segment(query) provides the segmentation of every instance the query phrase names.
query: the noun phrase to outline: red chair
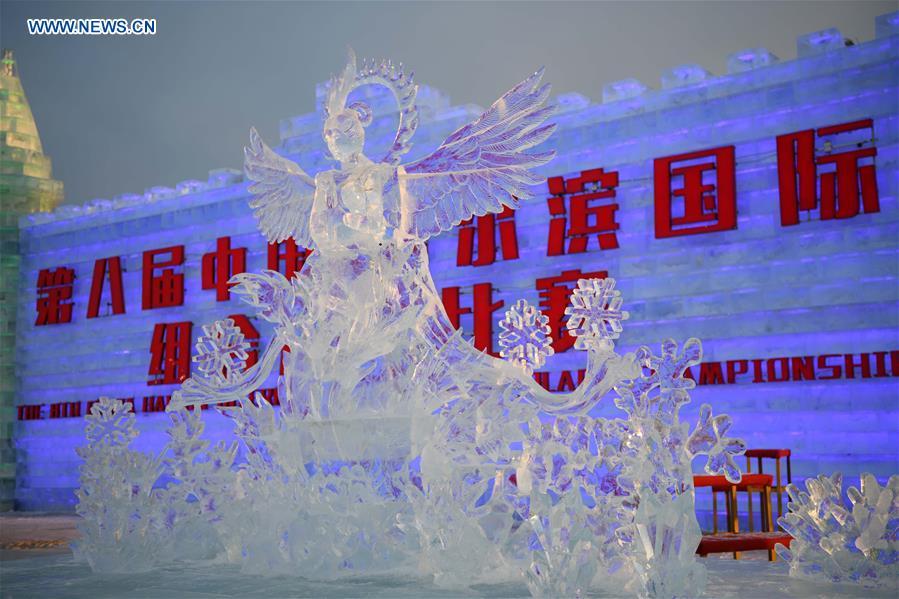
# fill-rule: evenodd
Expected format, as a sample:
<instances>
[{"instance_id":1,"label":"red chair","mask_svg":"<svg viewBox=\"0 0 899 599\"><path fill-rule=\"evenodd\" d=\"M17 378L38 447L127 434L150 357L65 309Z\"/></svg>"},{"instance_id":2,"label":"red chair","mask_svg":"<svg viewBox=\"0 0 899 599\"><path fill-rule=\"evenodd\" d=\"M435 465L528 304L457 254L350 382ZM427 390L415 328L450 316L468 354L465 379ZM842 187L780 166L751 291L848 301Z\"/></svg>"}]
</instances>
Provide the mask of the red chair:
<instances>
[{"instance_id":1,"label":"red chair","mask_svg":"<svg viewBox=\"0 0 899 599\"><path fill-rule=\"evenodd\" d=\"M713 534L718 534L718 506L717 501L718 493L722 493L725 495L726 515L726 524L728 532L735 532L732 527L732 514L735 513L736 499L735 495L736 489L724 476L704 475L694 475L693 480L694 488L710 488L712 492L713 522Z\"/></svg>"},{"instance_id":2,"label":"red chair","mask_svg":"<svg viewBox=\"0 0 899 599\"><path fill-rule=\"evenodd\" d=\"M771 487L773 480L771 475L763 474L748 474L743 475L741 481L735 484L731 483L723 476L694 475L694 488L710 487L713 494L713 534L718 533L717 518L717 493L724 493L726 498L727 530L732 533L739 531L737 500L737 491L748 492L750 498L748 520L748 527L750 532L754 531L753 514L751 498L752 493L759 493L761 502L762 531L773 531L773 525L770 507L770 497L768 497L768 508L766 508L766 494L770 494Z\"/></svg>"},{"instance_id":3,"label":"red chair","mask_svg":"<svg viewBox=\"0 0 899 599\"><path fill-rule=\"evenodd\" d=\"M696 553L702 557L706 557L709 553L725 553L732 552L737 557L741 551L760 550L767 550L769 561L776 561L775 546L779 543L789 548L792 540L791 535L781 532L755 532L753 533L730 533L718 536L704 535L697 549Z\"/></svg>"},{"instance_id":4,"label":"red chair","mask_svg":"<svg viewBox=\"0 0 899 599\"><path fill-rule=\"evenodd\" d=\"M745 546L739 542L744 537L739 534L737 491L745 491L751 497L753 492L758 492L760 496L762 527L764 533L772 533L774 529L771 511L771 492L772 476L764 474L744 474L740 482L736 484L730 482L723 476L712 476L694 475L694 488L710 487L713 494L713 535L704 535L703 540L708 537L717 538L717 493L724 493L726 497L727 515L727 533L722 537L729 538L731 543L714 545L714 550L704 550L705 554L719 552L721 547L732 547L724 552L733 552L734 559L739 559L741 551L755 549L758 542L753 530L753 516L751 504L748 517L749 531ZM773 550L774 544L780 541L774 541L769 548L769 559L773 561L775 557Z\"/></svg>"},{"instance_id":5,"label":"red chair","mask_svg":"<svg viewBox=\"0 0 899 599\"><path fill-rule=\"evenodd\" d=\"M786 485L782 483L781 459L786 458L787 484L791 483L791 449L750 449L745 452L747 463L747 473L751 473L752 464L751 462L754 457L757 461L758 473L764 473L762 459L774 459L776 462L775 470L776 474L776 485L772 485L772 490L777 493L778 505L778 520L783 514L783 494L786 490ZM750 493L749 500L750 515L752 511L752 497Z\"/></svg>"}]
</instances>

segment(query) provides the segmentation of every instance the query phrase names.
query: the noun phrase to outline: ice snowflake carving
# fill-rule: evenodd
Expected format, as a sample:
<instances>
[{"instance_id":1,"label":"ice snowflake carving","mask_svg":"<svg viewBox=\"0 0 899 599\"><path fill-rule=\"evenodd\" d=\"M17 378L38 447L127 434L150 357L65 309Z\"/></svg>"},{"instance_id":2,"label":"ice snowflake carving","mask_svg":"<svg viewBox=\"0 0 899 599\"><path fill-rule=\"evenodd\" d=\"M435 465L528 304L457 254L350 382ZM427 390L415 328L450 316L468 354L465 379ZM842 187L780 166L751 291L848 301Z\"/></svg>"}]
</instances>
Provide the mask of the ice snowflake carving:
<instances>
[{"instance_id":1,"label":"ice snowflake carving","mask_svg":"<svg viewBox=\"0 0 899 599\"><path fill-rule=\"evenodd\" d=\"M576 338L575 349L588 349L594 347L610 351L614 345L613 341L618 338L622 330L622 321L629 317L628 313L620 310L622 300L620 291L615 289L615 280L611 278L603 279L581 279L572 294L570 306L565 309L565 314L569 316L566 327Z\"/></svg>"},{"instance_id":2,"label":"ice snowflake carving","mask_svg":"<svg viewBox=\"0 0 899 599\"><path fill-rule=\"evenodd\" d=\"M846 493L852 506L845 507L842 498L842 474L836 473L831 476L822 475L805 480L806 492L802 492L794 483L786 487L789 496L788 513L778 519L778 523L794 537L789 550L782 545L777 545L777 553L790 564L790 575L799 578L855 583L868 587L883 587L895 589L899 586L899 476L894 474L883 487L871 473L862 473L859 487L850 487Z\"/></svg>"},{"instance_id":3,"label":"ice snowflake carving","mask_svg":"<svg viewBox=\"0 0 899 599\"><path fill-rule=\"evenodd\" d=\"M700 409L699 421L687 441L687 449L691 455L708 455L704 469L708 474L724 474L730 482L737 483L741 477L741 472L733 457L744 454L747 447L742 439L730 438L724 436L733 424L729 415L712 416L712 409L710 405L704 403Z\"/></svg>"},{"instance_id":4,"label":"ice snowflake carving","mask_svg":"<svg viewBox=\"0 0 899 599\"><path fill-rule=\"evenodd\" d=\"M106 397L102 397L92 405L85 429L85 436L91 448L126 446L136 437L138 433L134 425L135 416L131 404Z\"/></svg>"},{"instance_id":5,"label":"ice snowflake carving","mask_svg":"<svg viewBox=\"0 0 899 599\"><path fill-rule=\"evenodd\" d=\"M193 359L198 365L198 369L204 374L221 384L232 382L244 370L248 356L247 351L250 347L239 327L237 327L232 319L228 318L203 326L204 335L198 338L196 345L197 354Z\"/></svg>"},{"instance_id":6,"label":"ice snowflake carving","mask_svg":"<svg viewBox=\"0 0 899 599\"><path fill-rule=\"evenodd\" d=\"M520 506L526 496L528 509L518 511L530 527L529 546L534 548L528 574L528 585L535 596L573 594L588 588L617 591L623 586L641 596L681 596L695 594L704 586L705 574L693 555L701 535L694 513L690 463L695 454L710 453L713 466L743 451L742 441L724 438L730 423L726 417L715 418L718 429L704 419L691 437L687 423L681 423L678 414L695 382L684 376L687 369L701 361L701 346L697 339L689 339L681 348L672 340L663 341L659 355L643 346L632 355L634 370L614 386L616 404L628 418L608 420L557 416L554 421L530 420L515 474L518 496L511 504ZM608 351L593 336L586 345L592 359ZM591 299L599 294L591 281L579 281L579 288ZM590 326L574 326L575 334L593 335ZM739 481L740 472L735 465L731 477ZM614 281L601 286L608 291L614 288ZM613 307L620 312L621 303L619 295ZM623 578L609 577L615 571Z\"/></svg>"},{"instance_id":7,"label":"ice snowflake carving","mask_svg":"<svg viewBox=\"0 0 899 599\"><path fill-rule=\"evenodd\" d=\"M451 134L431 155L399 166L417 124L416 87L401 66L388 63L357 65L352 55L342 74L332 80L325 105L323 140L339 167L311 175L272 150L252 131L244 165L253 195L251 205L264 235L273 243L289 238L312 251L300 273L289 279L272 270L233 276L231 289L273 330L255 365L246 366L248 344L231 319L205 326L197 345L197 371L172 394L167 444L157 456L132 451L128 445L136 434L133 415L122 402L102 400L88 417L78 509L85 531L76 551L96 570L130 571L184 559L234 563L247 572L325 579L416 570L447 587L523 579L534 596L563 596L626 589L638 596L694 596L702 592L704 570L694 555L700 536L693 505L691 461L694 453L710 453L712 466L730 468L737 447L725 437L727 420L706 418L692 437L677 415L695 383L683 374L702 357L698 340L664 341L659 354L645 346L624 355L613 350L627 315L613 279L579 281L566 314L578 348L588 352L583 382L570 393L549 393L531 375L552 352L547 317L523 301L514 304L500 324L503 362L475 349L449 321L429 270L426 240L469 218L516 206L542 178L533 172L553 156L537 147L552 133L541 70L510 90L479 118ZM363 154L365 129L375 118L369 105L346 102L354 88L372 84L384 86L396 99L401 121L389 153L376 163ZM232 423L236 443L211 443L205 436L203 406L212 406ZM619 418L593 418L587 415L610 394L621 413Z\"/></svg>"},{"instance_id":8,"label":"ice snowflake carving","mask_svg":"<svg viewBox=\"0 0 899 599\"><path fill-rule=\"evenodd\" d=\"M164 546L164 537L159 534L162 527L159 494L152 489L161 472L159 459L129 449L129 444L139 435L134 426L134 415L131 404L102 396L92 407L85 424L87 445L75 449L85 463L81 466L80 487L76 491L77 502L76 511L81 517L78 527L82 537L72 545L77 558L87 561L93 570L100 572L126 572L147 570L153 567Z\"/></svg>"},{"instance_id":9,"label":"ice snowflake carving","mask_svg":"<svg viewBox=\"0 0 899 599\"><path fill-rule=\"evenodd\" d=\"M516 364L530 373L539 368L545 363L546 357L552 355L554 351L551 346L549 319L525 300L520 299L506 313L504 319L498 323L502 330L499 336L500 356Z\"/></svg>"}]
</instances>

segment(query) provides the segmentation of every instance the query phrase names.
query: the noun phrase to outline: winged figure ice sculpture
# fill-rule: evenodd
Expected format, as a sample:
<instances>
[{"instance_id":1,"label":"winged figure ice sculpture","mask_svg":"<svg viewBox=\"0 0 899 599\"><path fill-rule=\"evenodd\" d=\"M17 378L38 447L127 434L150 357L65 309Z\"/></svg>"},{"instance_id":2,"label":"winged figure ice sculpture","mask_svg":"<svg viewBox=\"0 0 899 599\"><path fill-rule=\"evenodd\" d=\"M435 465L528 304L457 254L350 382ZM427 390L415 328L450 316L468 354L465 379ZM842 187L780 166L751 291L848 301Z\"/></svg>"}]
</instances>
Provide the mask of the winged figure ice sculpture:
<instances>
[{"instance_id":1,"label":"winged figure ice sculpture","mask_svg":"<svg viewBox=\"0 0 899 599\"><path fill-rule=\"evenodd\" d=\"M695 596L701 593L704 571L693 556L701 536L694 509L691 464L696 455L707 455L706 471L739 480L735 459L746 446L725 436L731 420L703 405L694 433L677 416L695 384L686 374L702 359L699 340L663 341L660 356L645 346L623 356L613 350L627 315L614 279L581 279L572 293L566 326L588 357L583 382L571 393L551 394L531 377L552 351L547 317L523 300L514 304L500 323L501 360L473 348L450 323L431 277L425 240L469 218L515 206L541 179L533 172L553 155L534 149L553 132L539 71L508 92L478 119L454 132L428 157L399 167L416 127L415 86L402 69L385 62L358 67L352 54L344 71L330 83L323 137L340 167L311 176L264 145L254 130L245 156L253 207L263 233L272 243L290 239L312 251L300 272L288 279L276 271L236 274L233 289L274 330L258 362L247 367L249 345L231 318L203 327L194 358L199 370L172 393L168 444L157 459L126 448L136 433L127 404L106 398L94 406L88 425L78 509L85 523L78 551L97 569L124 571L182 555L221 555L250 569L328 579L361 573L421 571L443 586L527 578L528 590L539 596L579 596L582 589L631 587L640 596ZM363 152L365 127L373 118L369 106L347 103L351 90L374 82L392 90L401 112L395 140L383 160L371 161ZM203 434L202 404L216 404L233 421L240 444L211 446ZM607 396L627 418L593 418L589 411ZM276 394L258 393L282 359Z\"/></svg>"},{"instance_id":2,"label":"winged figure ice sculpture","mask_svg":"<svg viewBox=\"0 0 899 599\"><path fill-rule=\"evenodd\" d=\"M430 155L411 163L398 166L401 156L411 148L410 140L419 122L415 102L417 88L411 77L390 62L370 63L358 70L353 52L342 74L332 80L327 100L324 138L331 154L341 166L309 177L295 162L280 156L265 145L253 129L246 153L246 175L254 182L252 206L261 229L270 242L280 242L292 236L298 245L323 252L367 249L388 241L400 244L421 242L474 216L501 211L504 206L516 207L518 200L530 197L529 187L543 181L530 170L551 161L554 152L527 152L547 139L556 126L544 123L553 109L545 105L550 85L541 85L543 70L536 72L502 96L476 120L453 133ZM366 126L372 121L372 109L363 103L347 104L348 95L358 86L379 83L393 92L400 109L399 127L393 144L381 162L373 162L363 152Z\"/></svg>"},{"instance_id":3,"label":"winged figure ice sculpture","mask_svg":"<svg viewBox=\"0 0 899 599\"><path fill-rule=\"evenodd\" d=\"M360 389L372 378L383 384L382 370L408 378L421 353L442 348L453 339L455 348L471 358L471 346L460 342L443 309L428 268L426 240L472 217L512 207L532 196L531 187L543 181L533 170L551 160L554 153L533 150L550 136L556 125L545 123L553 108L546 106L550 86L541 84L542 68L507 92L477 119L454 132L430 155L402 166L399 159L409 150L418 119L412 75L388 61L358 65L351 49L347 65L331 82L326 102L323 136L330 153L340 166L310 176L296 163L275 153L252 129L244 166L252 195L250 205L266 238L274 244L292 238L298 246L312 250L301 277L288 281L273 271L236 275L234 291L263 312L276 324L276 335L257 367L213 383L193 376L174 396L170 410L189 404L228 402L253 391L264 381L285 345L291 350L284 376L292 380L334 380L354 409L359 409L354 398L389 393L389 386ZM391 91L400 112L395 140L379 162L364 155L365 127L372 122L372 109L362 102L347 103L352 90L374 83ZM290 313L296 306L303 318Z\"/></svg>"}]
</instances>

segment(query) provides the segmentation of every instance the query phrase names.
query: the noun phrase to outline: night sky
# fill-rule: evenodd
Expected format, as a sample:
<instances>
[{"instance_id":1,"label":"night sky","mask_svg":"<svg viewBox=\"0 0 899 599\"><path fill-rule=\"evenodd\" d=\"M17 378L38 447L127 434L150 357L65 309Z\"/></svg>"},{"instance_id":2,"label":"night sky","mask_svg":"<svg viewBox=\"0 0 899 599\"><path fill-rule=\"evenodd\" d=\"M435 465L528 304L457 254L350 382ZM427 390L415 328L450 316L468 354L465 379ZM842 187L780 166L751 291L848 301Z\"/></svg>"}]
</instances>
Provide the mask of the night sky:
<instances>
[{"instance_id":1,"label":"night sky","mask_svg":"<svg viewBox=\"0 0 899 599\"><path fill-rule=\"evenodd\" d=\"M314 86L342 68L348 43L363 57L390 58L416 71L416 81L447 91L455 103L488 104L542 64L555 93L576 91L600 101L603 84L632 76L658 89L660 73L678 64L698 63L714 74L725 74L726 55L748 47L765 47L784 60L796 58L796 36L833 26L858 43L874 39L874 17L897 9L897 2L616 2L600 3L534 2L530 3L244 2L18 2L0 0L0 41L15 51L21 78L37 122L45 151L53 160L55 178L65 181L67 203L80 203L192 178L205 180L209 168L240 167L249 128L253 124L271 146L278 143L278 120L313 110ZM25 19L37 17L157 18L156 36L28 36Z\"/></svg>"}]
</instances>

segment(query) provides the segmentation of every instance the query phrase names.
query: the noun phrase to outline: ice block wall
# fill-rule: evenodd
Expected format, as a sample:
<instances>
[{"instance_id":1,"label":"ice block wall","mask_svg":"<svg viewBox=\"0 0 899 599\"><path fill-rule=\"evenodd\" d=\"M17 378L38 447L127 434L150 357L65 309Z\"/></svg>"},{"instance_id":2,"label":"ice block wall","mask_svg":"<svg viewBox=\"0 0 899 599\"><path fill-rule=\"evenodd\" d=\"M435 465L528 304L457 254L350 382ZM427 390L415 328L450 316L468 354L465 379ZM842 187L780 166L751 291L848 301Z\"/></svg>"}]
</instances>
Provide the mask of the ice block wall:
<instances>
[{"instance_id":1,"label":"ice block wall","mask_svg":"<svg viewBox=\"0 0 899 599\"><path fill-rule=\"evenodd\" d=\"M497 218L496 263L457 268L457 237L445 236L430 245L432 269L440 287L458 287L464 307L477 306L476 284L493 283L492 303L482 302L484 311L501 301L497 315L521 297L536 305L547 300L546 279L565 279L566 271L604 272L617 280L630 314L618 346L623 351L671 337L679 341L695 335L703 341L705 365L691 371L699 383L690 406L680 412L692 419L702 402L734 417L733 435L744 437L750 448L791 448L793 480L840 470L851 480L864 470L883 478L899 471L899 283L899 228L897 224L897 113L899 93L899 13L880 17L876 40L849 46L835 29L799 37L797 60L780 62L762 47L732 54L725 76L713 76L697 65L683 65L666 72L657 91L633 79L606 85L601 103L574 94L560 99L559 129L551 143L560 155L544 172L577 186L579 179L599 180L598 187L617 182L612 198L590 200L589 206L617 205L614 248L601 249L602 236L592 235L583 253L550 256L552 207L548 192L514 213L519 258L506 261ZM818 199L828 156L873 147L879 211L823 220L820 210L799 213L799 224L785 224L782 208L789 161L778 158L778 136L815 129ZM728 147L733 151L735 226L691 234L658 232L660 214L684 217L684 179L673 175L666 190L663 173L706 161L717 165L703 174L702 185L716 185L717 218L699 224L713 229L723 217L726 177L716 177L728 163ZM586 362L583 354L571 349L549 358L542 381L552 389L569 389ZM847 131L827 139L834 126L871 120L872 128L858 137ZM665 158L717 150L721 152L666 163ZM574 194L563 194L568 218L574 220ZM583 175L592 168L618 174L616 179ZM476 315L461 314L462 327L472 326ZM614 406L605 405L596 413L613 414Z\"/></svg>"},{"instance_id":2,"label":"ice block wall","mask_svg":"<svg viewBox=\"0 0 899 599\"><path fill-rule=\"evenodd\" d=\"M475 221L429 242L432 273L452 315L480 346L496 349L497 322L517 298L556 307L578 272L606 274L617 279L631 315L618 346L623 352L667 338L700 337L705 347L704 365L690 372L699 382L688 417L704 402L735 417L734 432L752 447L792 449L794 480L839 469L851 477L868 470L882 478L899 471L899 251L896 201L899 69L899 20L896 13L879 18L875 40L848 46L835 29L799 37L797 60L781 62L761 47L733 54L726 75L712 75L698 65L683 65L666 72L656 90L634 79L611 83L602 89L557 97L559 130L548 143L559 156L541 172L552 180L512 214ZM23 219L16 356L20 390L15 431L19 452L16 498L21 509L72 509L86 403L102 395L134 399L144 449L161 449L168 418L161 411L175 384L148 385L156 324L191 323L194 339L203 324L231 315L251 315L235 298L218 302L216 289L203 289L203 256L216 252L218 238L229 237L231 249L246 248L246 271L268 267L268 250L247 206L247 185L238 171L212 171L207 181L189 181ZM144 252L183 245L184 305L143 309ZM420 93L422 119L409 160L428 153L453 130L479 114L475 106L453 106L441 93L424 87ZM321 87L317 112L282 121L280 150L311 173L327 167L321 135ZM73 270L71 322L38 325L38 298L48 298L54 281L39 273L62 268ZM845 192L833 201L837 215L822 214L821 184L837 186L834 156L856 151L858 206L853 215ZM537 378L554 391L575 385L586 356L572 348L552 356ZM363 90L379 116L367 133L367 153L379 157L394 136L390 104L374 90ZM117 303L106 272L96 318L87 318L97 260L119 256L124 297ZM808 189L808 160L818 161L812 174L814 208L799 205L800 191ZM798 224L790 224L790 204L782 199L789 180L796 185ZM211 435L228 436L229 424L210 411ZM250 319L263 347L272 336L261 321ZM600 405L596 413L611 414L615 406ZM877 210L869 194L874 181Z\"/></svg>"}]
</instances>

